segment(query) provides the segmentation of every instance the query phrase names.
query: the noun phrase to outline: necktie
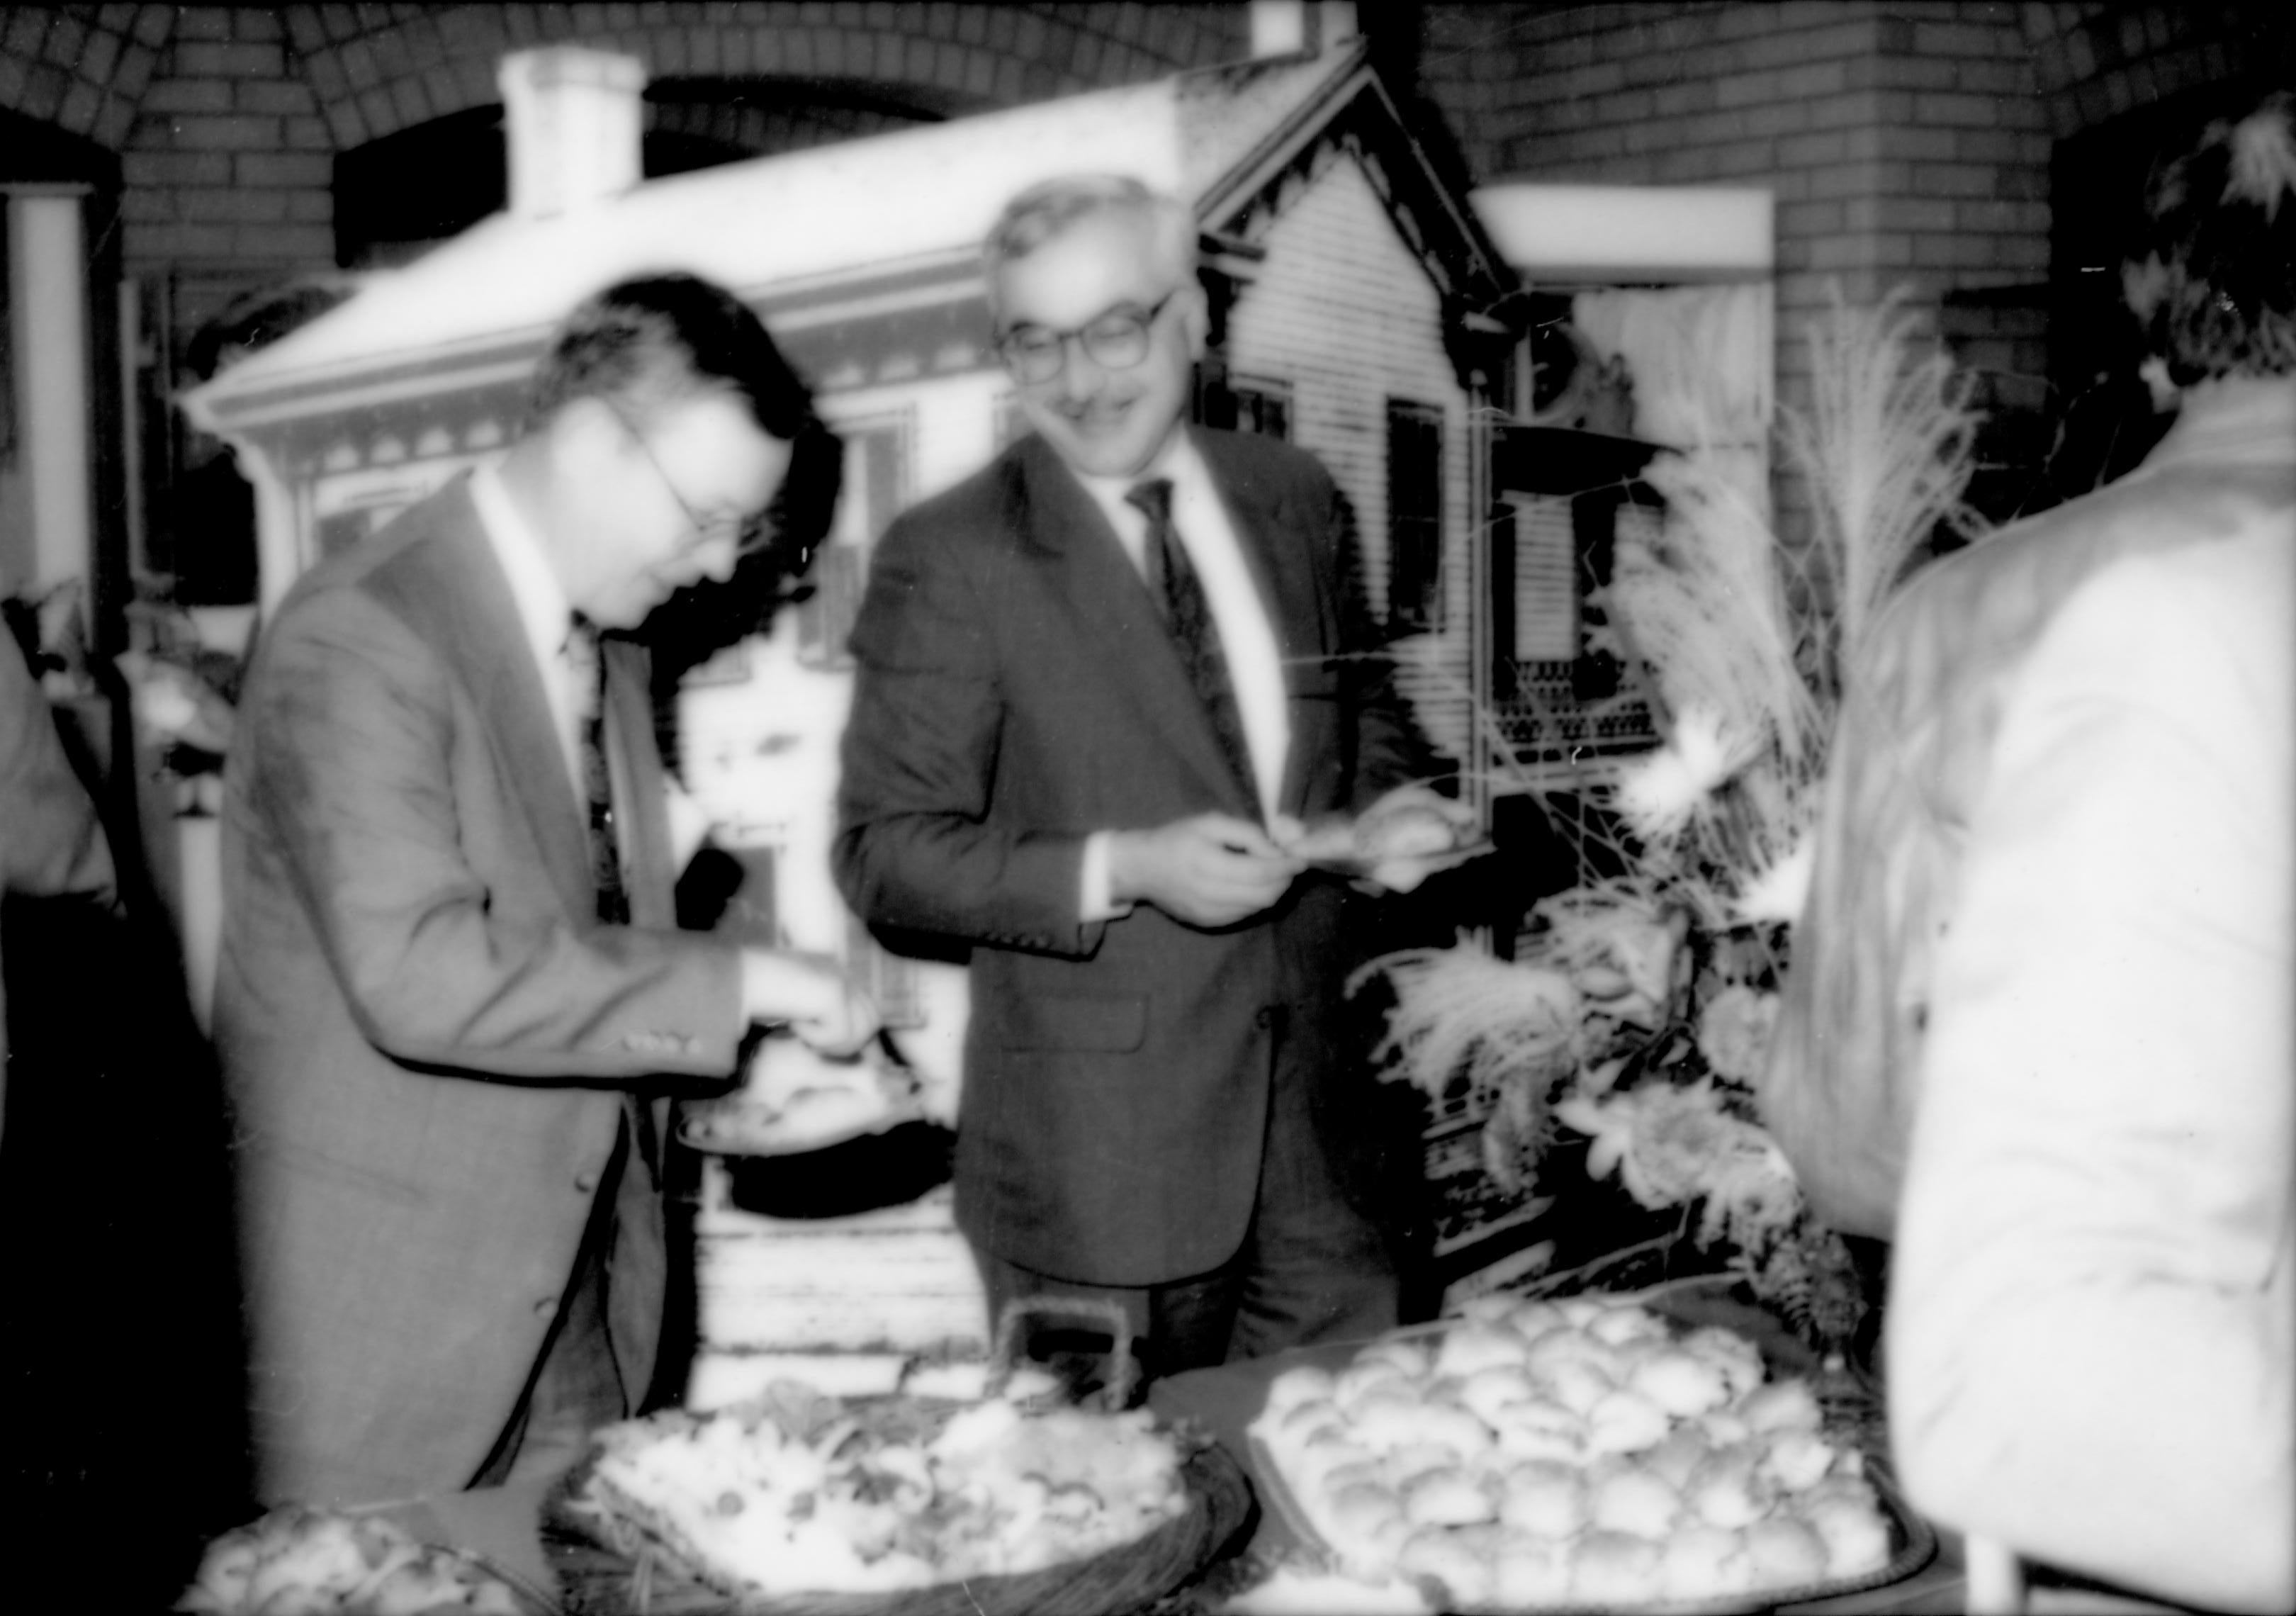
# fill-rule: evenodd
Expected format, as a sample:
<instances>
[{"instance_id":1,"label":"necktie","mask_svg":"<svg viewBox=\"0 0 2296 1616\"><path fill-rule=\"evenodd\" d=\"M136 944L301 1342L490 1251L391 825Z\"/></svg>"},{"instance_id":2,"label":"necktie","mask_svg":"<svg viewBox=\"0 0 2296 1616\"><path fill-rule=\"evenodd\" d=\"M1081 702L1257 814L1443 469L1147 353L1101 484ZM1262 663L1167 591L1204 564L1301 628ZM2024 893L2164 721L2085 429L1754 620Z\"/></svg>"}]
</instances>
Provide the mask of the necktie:
<instances>
[{"instance_id":1,"label":"necktie","mask_svg":"<svg viewBox=\"0 0 2296 1616\"><path fill-rule=\"evenodd\" d=\"M1159 478L1134 486L1125 498L1147 516L1143 569L1192 685L1210 721L1225 757L1249 795L1257 800L1256 776L1222 646L1204 589L1170 519L1171 482Z\"/></svg>"},{"instance_id":2,"label":"necktie","mask_svg":"<svg viewBox=\"0 0 2296 1616\"><path fill-rule=\"evenodd\" d=\"M609 924L627 924L630 915L614 820L611 775L604 742L605 661L594 626L577 613L567 642L566 657L574 676L579 754L586 807L596 918ZM638 1092L625 1090L623 1096L627 1124L640 1157L659 1178L660 1164L659 1141L649 1101Z\"/></svg>"},{"instance_id":3,"label":"necktie","mask_svg":"<svg viewBox=\"0 0 2296 1616\"><path fill-rule=\"evenodd\" d=\"M610 924L627 924L629 911L615 827L610 769L604 742L605 666L594 628L578 615L567 644L567 657L576 677L578 743L586 813L596 918Z\"/></svg>"}]
</instances>

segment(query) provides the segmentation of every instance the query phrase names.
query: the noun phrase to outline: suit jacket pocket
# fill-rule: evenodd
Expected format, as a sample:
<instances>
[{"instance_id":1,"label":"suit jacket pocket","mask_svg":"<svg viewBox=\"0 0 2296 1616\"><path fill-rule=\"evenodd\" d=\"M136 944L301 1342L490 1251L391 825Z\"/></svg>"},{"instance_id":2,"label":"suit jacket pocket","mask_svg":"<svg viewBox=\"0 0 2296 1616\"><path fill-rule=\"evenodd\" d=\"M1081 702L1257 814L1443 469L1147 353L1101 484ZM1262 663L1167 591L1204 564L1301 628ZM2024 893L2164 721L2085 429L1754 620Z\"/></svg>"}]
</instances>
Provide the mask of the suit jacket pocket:
<instances>
[{"instance_id":1,"label":"suit jacket pocket","mask_svg":"<svg viewBox=\"0 0 2296 1616\"><path fill-rule=\"evenodd\" d=\"M1034 995L1024 997L1016 1006L1001 1042L1007 1049L1085 1051L1127 1053L1138 1050L1144 1043L1147 1021L1147 1001L1139 995Z\"/></svg>"}]
</instances>

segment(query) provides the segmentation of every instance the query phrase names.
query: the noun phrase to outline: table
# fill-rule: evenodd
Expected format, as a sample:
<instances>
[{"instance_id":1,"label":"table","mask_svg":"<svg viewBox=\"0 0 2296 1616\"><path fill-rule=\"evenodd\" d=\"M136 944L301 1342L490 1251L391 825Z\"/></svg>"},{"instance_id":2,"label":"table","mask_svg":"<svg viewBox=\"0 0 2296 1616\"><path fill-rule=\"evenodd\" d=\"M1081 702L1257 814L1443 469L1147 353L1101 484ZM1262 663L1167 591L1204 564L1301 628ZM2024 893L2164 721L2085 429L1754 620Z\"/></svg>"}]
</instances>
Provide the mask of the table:
<instances>
[{"instance_id":1,"label":"table","mask_svg":"<svg viewBox=\"0 0 2296 1616\"><path fill-rule=\"evenodd\" d=\"M390 1517L421 1539L474 1551L541 1589L554 1590L556 1580L539 1543L538 1521L548 1482L537 1481L503 1488L449 1495L394 1507ZM1258 1413L1270 1372L1256 1364L1197 1371L1160 1382L1151 1390L1150 1404L1168 1418L1185 1417L1197 1421L1242 1462L1245 1448L1243 1429ZM1966 1587L1958 1540L1940 1532L1939 1555L1913 1578L1885 1588L1782 1607L1792 1616L1942 1616L1966 1609ZM1247 1550L1278 1552L1294 1543L1282 1520L1265 1510Z\"/></svg>"}]
</instances>

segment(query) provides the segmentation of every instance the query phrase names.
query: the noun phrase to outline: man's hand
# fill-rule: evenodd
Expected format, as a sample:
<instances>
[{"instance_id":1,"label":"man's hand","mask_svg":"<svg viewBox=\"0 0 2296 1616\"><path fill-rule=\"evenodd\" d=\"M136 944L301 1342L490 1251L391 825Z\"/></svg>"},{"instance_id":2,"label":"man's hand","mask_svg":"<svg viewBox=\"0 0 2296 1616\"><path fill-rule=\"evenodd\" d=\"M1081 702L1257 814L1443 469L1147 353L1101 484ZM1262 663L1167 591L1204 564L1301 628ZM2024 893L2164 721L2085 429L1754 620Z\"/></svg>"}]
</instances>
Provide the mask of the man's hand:
<instances>
[{"instance_id":1,"label":"man's hand","mask_svg":"<svg viewBox=\"0 0 2296 1616\"><path fill-rule=\"evenodd\" d=\"M1279 900L1305 865L1276 847L1259 826L1226 814L1209 813L1149 830L1115 832L1108 842L1111 896L1120 901L1145 901L1188 924L1207 928L1223 927L1264 911Z\"/></svg>"},{"instance_id":2,"label":"man's hand","mask_svg":"<svg viewBox=\"0 0 2296 1616\"><path fill-rule=\"evenodd\" d=\"M1480 839L1480 819L1472 805L1447 798L1420 783L1405 783L1386 792L1357 818L1357 828L1375 848L1383 841L1391 841L1398 851L1374 863L1366 878L1374 888L1402 894L1414 890L1457 849ZM1419 841L1433 842L1437 820L1449 844L1444 847L1415 846ZM1398 834L1385 837L1382 831L1391 826Z\"/></svg>"},{"instance_id":3,"label":"man's hand","mask_svg":"<svg viewBox=\"0 0 2296 1616\"><path fill-rule=\"evenodd\" d=\"M787 1024L800 1040L823 1054L841 1055L855 1052L874 1037L882 1022L877 1007L862 989L851 982L836 963L824 956L790 951L745 947L742 954L742 1008L747 1020L762 1024Z\"/></svg>"}]
</instances>

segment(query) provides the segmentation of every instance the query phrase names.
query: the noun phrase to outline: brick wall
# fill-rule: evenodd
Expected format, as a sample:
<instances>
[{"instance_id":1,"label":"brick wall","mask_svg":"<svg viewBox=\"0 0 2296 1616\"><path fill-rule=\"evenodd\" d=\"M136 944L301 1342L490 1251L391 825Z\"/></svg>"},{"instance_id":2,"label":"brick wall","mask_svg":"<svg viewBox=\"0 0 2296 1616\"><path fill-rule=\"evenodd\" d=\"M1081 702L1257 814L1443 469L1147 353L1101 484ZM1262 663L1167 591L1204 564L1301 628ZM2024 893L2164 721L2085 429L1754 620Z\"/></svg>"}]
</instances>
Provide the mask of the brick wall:
<instances>
[{"instance_id":1,"label":"brick wall","mask_svg":"<svg viewBox=\"0 0 2296 1616\"><path fill-rule=\"evenodd\" d=\"M1906 279L1928 299L2038 280L2047 263L2046 165L2052 141L2194 86L2289 70L2291 30L2279 4L1976 0L1660 0L1638 4L1457 4L1422 5L1413 70L1476 177L1772 185L1780 195L1782 330L1791 333L1831 275L1860 298ZM56 126L120 157L125 181L121 246L128 275L182 280L193 320L233 290L331 267L333 155L429 119L495 102L494 65L506 49L571 38L636 51L655 76L786 78L863 84L939 116L1142 78L1245 53L1248 8L1231 4L775 4L90 5L7 8L0 21L0 105ZM2038 373L2033 315L1980 300L1955 313L1955 338L2013 404ZM1780 371L1793 398L1800 363L1789 341Z\"/></svg>"},{"instance_id":2,"label":"brick wall","mask_svg":"<svg viewBox=\"0 0 2296 1616\"><path fill-rule=\"evenodd\" d=\"M1790 406L1807 403L1808 366L1801 332L1837 285L1850 301L1870 301L1901 283L1933 309L1949 290L2036 283L2046 275L2049 217L2046 192L2051 140L2018 10L2006 5L1789 4L1627 5L1448 11L1429 45L1431 89L1456 106L1490 177L1614 184L1754 185L1776 197L1780 399ZM2034 333L2008 324L1966 331L1963 355L2013 390L2031 386L2045 368ZM1798 489L1781 484L1781 515L1794 522ZM1503 32L1507 51L1485 49Z\"/></svg>"},{"instance_id":3,"label":"brick wall","mask_svg":"<svg viewBox=\"0 0 2296 1616\"><path fill-rule=\"evenodd\" d=\"M632 51L655 77L774 78L852 83L936 117L1138 79L1246 53L1249 20L1242 5L845 4L86 5L0 9L0 106L57 126L120 158L122 267L131 277L176 284L173 320L184 331L242 290L333 267L332 181L336 153L449 113L496 103L496 63L507 50L567 39Z\"/></svg>"}]
</instances>

